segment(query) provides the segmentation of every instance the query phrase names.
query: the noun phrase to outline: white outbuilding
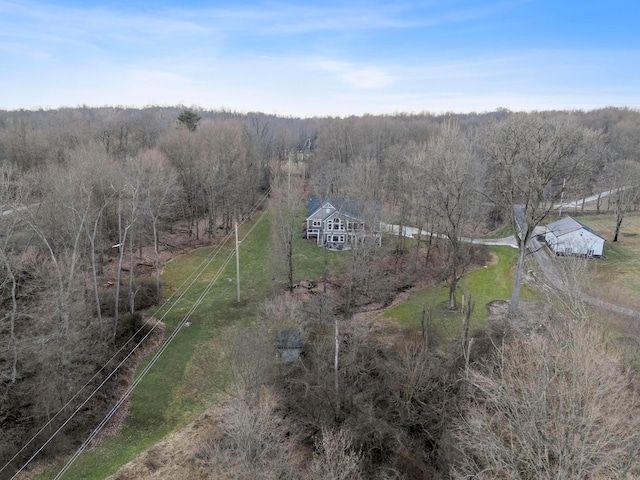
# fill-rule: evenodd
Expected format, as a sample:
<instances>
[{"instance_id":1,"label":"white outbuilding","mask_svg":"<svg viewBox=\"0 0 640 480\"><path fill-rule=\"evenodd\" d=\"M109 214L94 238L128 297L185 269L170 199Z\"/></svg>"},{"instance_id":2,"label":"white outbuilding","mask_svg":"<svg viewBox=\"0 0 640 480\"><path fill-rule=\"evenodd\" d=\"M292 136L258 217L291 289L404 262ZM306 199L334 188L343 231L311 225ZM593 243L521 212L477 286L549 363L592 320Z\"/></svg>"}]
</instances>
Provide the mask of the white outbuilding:
<instances>
[{"instance_id":1,"label":"white outbuilding","mask_svg":"<svg viewBox=\"0 0 640 480\"><path fill-rule=\"evenodd\" d=\"M546 228L545 239L550 249L557 255L584 255L592 257L598 257L602 256L605 239L600 235L587 226L570 217L566 217L555 222L548 224Z\"/></svg>"}]
</instances>

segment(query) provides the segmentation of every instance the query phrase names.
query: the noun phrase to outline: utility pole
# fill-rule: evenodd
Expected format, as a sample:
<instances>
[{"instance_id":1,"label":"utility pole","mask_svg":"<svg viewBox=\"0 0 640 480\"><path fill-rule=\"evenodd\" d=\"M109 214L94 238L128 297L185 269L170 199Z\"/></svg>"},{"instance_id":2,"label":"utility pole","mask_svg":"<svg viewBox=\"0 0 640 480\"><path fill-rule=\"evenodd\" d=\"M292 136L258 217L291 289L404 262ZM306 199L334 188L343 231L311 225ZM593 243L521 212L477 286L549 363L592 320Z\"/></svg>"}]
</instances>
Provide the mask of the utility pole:
<instances>
[{"instance_id":1,"label":"utility pole","mask_svg":"<svg viewBox=\"0 0 640 480\"><path fill-rule=\"evenodd\" d=\"M240 300L240 276L239 253L239 246L238 233L238 229L237 220L235 223L235 244L236 260L237 282L237 301L239 304Z\"/></svg>"}]
</instances>

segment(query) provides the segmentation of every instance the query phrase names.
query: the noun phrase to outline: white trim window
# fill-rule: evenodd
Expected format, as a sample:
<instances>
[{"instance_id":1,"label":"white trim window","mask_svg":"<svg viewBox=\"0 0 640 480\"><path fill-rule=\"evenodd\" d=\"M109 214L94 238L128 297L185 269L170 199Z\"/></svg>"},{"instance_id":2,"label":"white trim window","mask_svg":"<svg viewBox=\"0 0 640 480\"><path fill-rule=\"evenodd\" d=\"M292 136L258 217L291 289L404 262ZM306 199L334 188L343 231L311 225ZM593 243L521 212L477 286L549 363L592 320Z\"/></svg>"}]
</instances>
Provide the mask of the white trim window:
<instances>
[{"instance_id":1,"label":"white trim window","mask_svg":"<svg viewBox=\"0 0 640 480\"><path fill-rule=\"evenodd\" d=\"M312 220L312 225L314 228L318 228L321 227L322 224L321 220L314 220L316 219Z\"/></svg>"}]
</instances>

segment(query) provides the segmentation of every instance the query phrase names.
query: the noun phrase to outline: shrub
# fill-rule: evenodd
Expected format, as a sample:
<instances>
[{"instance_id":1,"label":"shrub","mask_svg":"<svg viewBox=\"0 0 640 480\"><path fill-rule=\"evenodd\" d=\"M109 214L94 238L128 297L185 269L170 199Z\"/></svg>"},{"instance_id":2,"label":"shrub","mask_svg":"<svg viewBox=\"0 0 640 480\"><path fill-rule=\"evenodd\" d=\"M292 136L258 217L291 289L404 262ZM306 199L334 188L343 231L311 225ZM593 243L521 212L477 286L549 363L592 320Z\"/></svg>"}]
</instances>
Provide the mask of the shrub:
<instances>
[{"instance_id":1,"label":"shrub","mask_svg":"<svg viewBox=\"0 0 640 480\"><path fill-rule=\"evenodd\" d=\"M517 338L496 348L492 361L480 368L471 368L467 373L467 396L462 415L451 432L455 453L452 464L452 478L502 479L601 478L640 478L640 462L637 453L640 442L640 400L632 385L632 374L622 371L618 363L608 357L601 344L601 334L572 322L565 325L555 326L546 333Z\"/></svg>"}]
</instances>

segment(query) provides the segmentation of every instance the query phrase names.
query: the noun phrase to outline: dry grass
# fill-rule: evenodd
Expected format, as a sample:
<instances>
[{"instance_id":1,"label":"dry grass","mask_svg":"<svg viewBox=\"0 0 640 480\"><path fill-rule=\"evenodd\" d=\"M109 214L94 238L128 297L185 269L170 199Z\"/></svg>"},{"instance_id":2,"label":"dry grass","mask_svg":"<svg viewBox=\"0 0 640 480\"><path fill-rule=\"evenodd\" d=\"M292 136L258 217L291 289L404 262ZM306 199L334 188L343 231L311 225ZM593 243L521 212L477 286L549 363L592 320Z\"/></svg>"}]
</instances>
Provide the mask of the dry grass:
<instances>
[{"instance_id":1,"label":"dry grass","mask_svg":"<svg viewBox=\"0 0 640 480\"><path fill-rule=\"evenodd\" d=\"M640 310L640 214L633 214L626 217L623 222L618 242L612 243L615 227L615 216L611 214L604 215L585 215L576 217L577 220L592 228L606 239L604 252L605 260L595 262L594 280L587 283L586 288L589 293L606 301L622 305L633 309Z\"/></svg>"}]
</instances>

